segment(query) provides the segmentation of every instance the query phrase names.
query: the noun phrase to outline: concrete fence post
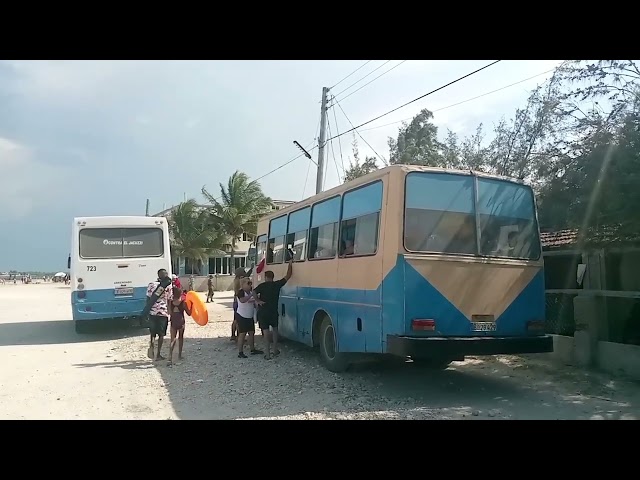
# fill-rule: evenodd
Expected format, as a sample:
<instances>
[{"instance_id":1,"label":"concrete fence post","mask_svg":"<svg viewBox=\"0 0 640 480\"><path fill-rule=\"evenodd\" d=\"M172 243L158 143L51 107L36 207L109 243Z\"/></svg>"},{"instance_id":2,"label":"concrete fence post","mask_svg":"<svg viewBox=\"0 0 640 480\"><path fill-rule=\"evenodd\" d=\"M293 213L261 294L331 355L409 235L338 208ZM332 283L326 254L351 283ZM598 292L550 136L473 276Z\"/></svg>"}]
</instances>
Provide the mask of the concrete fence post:
<instances>
[{"instance_id":1,"label":"concrete fence post","mask_svg":"<svg viewBox=\"0 0 640 480\"><path fill-rule=\"evenodd\" d=\"M576 363L581 366L588 367L595 366L597 356L598 342L602 340L606 340L608 336L606 325L606 312L604 298L593 296L585 296L579 295L574 298L574 308L575 328L574 339Z\"/></svg>"}]
</instances>

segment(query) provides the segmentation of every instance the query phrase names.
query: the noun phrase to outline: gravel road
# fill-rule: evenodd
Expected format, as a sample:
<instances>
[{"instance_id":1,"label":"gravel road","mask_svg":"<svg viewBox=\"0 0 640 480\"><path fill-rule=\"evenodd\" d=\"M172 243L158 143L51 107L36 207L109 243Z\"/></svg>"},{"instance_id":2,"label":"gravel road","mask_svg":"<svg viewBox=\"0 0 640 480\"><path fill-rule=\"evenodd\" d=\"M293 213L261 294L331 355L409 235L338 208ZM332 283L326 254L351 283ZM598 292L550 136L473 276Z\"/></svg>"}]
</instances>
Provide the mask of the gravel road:
<instances>
[{"instance_id":1,"label":"gravel road","mask_svg":"<svg viewBox=\"0 0 640 480\"><path fill-rule=\"evenodd\" d=\"M260 356L238 360L234 346L229 340L232 297L227 293L216 293L215 304L209 304L210 323L204 328L187 319L184 361L169 367L166 362L154 363L146 358L147 334L144 330L111 325L98 328L91 334L77 335L70 320L69 287L54 284L24 285L0 285L0 361L3 366L0 376L1 419L472 419L640 419L640 383L551 363L546 356L499 356L454 363L445 371L433 372L398 360L359 365L345 374L333 374L320 366L316 352L289 342L282 346L282 355L269 362Z\"/></svg>"}]
</instances>

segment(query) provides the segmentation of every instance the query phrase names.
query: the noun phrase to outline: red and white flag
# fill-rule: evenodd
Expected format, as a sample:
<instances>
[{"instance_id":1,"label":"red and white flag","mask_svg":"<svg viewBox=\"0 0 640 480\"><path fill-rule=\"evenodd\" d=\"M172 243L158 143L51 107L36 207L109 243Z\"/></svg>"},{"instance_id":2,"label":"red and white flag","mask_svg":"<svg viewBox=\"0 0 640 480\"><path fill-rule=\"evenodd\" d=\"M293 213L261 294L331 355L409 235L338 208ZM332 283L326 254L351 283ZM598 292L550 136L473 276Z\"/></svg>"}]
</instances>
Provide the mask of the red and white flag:
<instances>
[{"instance_id":1,"label":"red and white flag","mask_svg":"<svg viewBox=\"0 0 640 480\"><path fill-rule=\"evenodd\" d=\"M256 273L260 274L264 269L266 264L266 258L264 255L263 258L259 263L256 268Z\"/></svg>"}]
</instances>

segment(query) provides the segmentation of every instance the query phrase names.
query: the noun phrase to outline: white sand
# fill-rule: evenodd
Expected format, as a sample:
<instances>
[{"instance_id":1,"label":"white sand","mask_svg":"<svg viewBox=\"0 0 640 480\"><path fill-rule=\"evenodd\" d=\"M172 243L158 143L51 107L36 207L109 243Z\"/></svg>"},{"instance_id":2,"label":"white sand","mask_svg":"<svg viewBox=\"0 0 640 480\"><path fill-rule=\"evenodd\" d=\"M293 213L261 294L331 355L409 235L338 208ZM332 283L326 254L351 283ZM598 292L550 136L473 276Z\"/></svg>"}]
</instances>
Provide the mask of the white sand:
<instances>
[{"instance_id":1,"label":"white sand","mask_svg":"<svg viewBox=\"0 0 640 480\"><path fill-rule=\"evenodd\" d=\"M543 357L499 356L456 363L444 372L433 372L410 365L393 362L360 365L345 374L334 374L321 367L313 350L291 343L283 344L281 356L268 362L258 356L238 360L234 345L229 341L232 299L228 293L216 293L215 304L209 304L210 324L201 328L188 318L186 331L185 360L169 368L165 362L155 364L146 358L148 335L139 329L107 328L87 335L76 335L71 319L69 288L55 284L25 285L0 285L0 377L0 419L238 419L265 418L300 419L367 419L371 418L408 419L633 419L640 418L640 386L636 383L598 373L580 371L571 367L552 365ZM167 354L167 340L162 354Z\"/></svg>"}]
</instances>

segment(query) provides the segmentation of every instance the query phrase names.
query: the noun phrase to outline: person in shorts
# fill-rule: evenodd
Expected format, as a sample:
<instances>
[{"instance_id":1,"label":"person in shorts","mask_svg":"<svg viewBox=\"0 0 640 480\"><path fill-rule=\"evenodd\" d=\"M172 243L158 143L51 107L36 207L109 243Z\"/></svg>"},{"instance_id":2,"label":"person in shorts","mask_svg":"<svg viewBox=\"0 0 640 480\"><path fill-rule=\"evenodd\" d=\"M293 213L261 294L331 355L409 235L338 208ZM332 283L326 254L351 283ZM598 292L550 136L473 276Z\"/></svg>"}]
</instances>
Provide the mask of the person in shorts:
<instances>
[{"instance_id":1,"label":"person in shorts","mask_svg":"<svg viewBox=\"0 0 640 480\"><path fill-rule=\"evenodd\" d=\"M271 359L271 345L273 342L273 353L275 357L280 354L278 347L278 321L279 319L278 306L280 291L282 288L292 276L292 260L289 260L288 269L285 277L275 282L273 271L265 271L265 282L259 285L255 288L254 293L258 307L257 315L259 327L262 329L265 339L266 350L265 359Z\"/></svg>"},{"instance_id":2,"label":"person in shorts","mask_svg":"<svg viewBox=\"0 0 640 480\"><path fill-rule=\"evenodd\" d=\"M249 341L250 351L252 355L261 354L264 352L255 348L255 333L254 314L256 301L252 291L252 283L250 279L245 277L240 280L240 288L237 293L238 303L237 311L234 314L238 335L237 345L238 347L238 358L248 358L244 353L244 347L246 336L249 335Z\"/></svg>"},{"instance_id":3,"label":"person in shorts","mask_svg":"<svg viewBox=\"0 0 640 480\"><path fill-rule=\"evenodd\" d=\"M247 272L244 268L241 267L235 270L235 277L233 283L233 287L234 295L233 304L234 318L232 322L231 329L231 337L230 339L232 342L237 341L236 333L237 329L237 325L235 317L235 313L237 312L238 304L238 293L241 288L241 279L250 277L253 267Z\"/></svg>"},{"instance_id":4,"label":"person in shorts","mask_svg":"<svg viewBox=\"0 0 640 480\"><path fill-rule=\"evenodd\" d=\"M159 296L156 301L151 307L149 314L150 345L148 351L148 357L157 361L165 359L160 355L164 337L166 336L169 318L168 304L173 299L172 284L170 283L163 291L159 292ZM158 270L158 280L149 284L147 290L147 297L150 298L156 291L162 280L168 277L168 272L164 269ZM156 336L158 337L157 349L157 353L155 353L154 341Z\"/></svg>"},{"instance_id":5,"label":"person in shorts","mask_svg":"<svg viewBox=\"0 0 640 480\"><path fill-rule=\"evenodd\" d=\"M191 316L191 310L183 299L181 289L174 287L172 300L169 304L170 314L170 343L169 360L168 364L172 365L174 347L175 348L176 340L178 344L178 360L182 360L182 354L184 341L185 323L186 323L184 313Z\"/></svg>"}]
</instances>

